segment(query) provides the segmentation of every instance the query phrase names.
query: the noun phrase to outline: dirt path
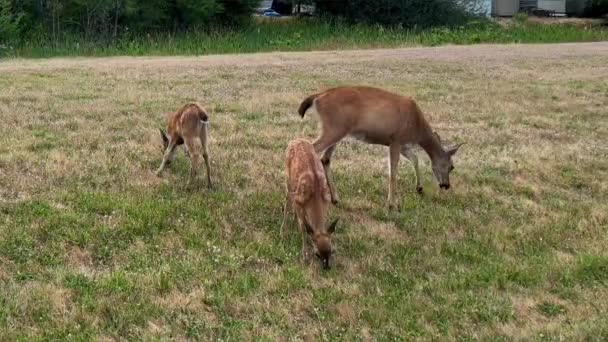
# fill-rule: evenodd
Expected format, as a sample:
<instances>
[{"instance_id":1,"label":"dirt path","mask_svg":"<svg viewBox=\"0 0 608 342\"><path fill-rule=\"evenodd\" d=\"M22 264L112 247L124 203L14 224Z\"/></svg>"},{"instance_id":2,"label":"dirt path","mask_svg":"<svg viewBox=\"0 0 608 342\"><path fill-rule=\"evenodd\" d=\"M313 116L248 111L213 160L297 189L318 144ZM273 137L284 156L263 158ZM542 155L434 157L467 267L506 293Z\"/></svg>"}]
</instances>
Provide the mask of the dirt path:
<instances>
[{"instance_id":1,"label":"dirt path","mask_svg":"<svg viewBox=\"0 0 608 342\"><path fill-rule=\"evenodd\" d=\"M608 42L594 42L588 43L488 45L428 47L391 49L332 51L304 52L281 52L246 54L219 55L178 57L125 57L79 58L28 59L11 59L0 62L0 71L6 71L69 68L86 68L103 69L108 68L161 67L168 67L181 65L220 66L232 65L243 66L261 66L265 65L286 66L292 64L315 63L360 62L377 60L404 59L415 59L462 62L473 62L477 61L492 62L504 62L520 59L550 59L557 60L565 58L592 57L608 56Z\"/></svg>"}]
</instances>

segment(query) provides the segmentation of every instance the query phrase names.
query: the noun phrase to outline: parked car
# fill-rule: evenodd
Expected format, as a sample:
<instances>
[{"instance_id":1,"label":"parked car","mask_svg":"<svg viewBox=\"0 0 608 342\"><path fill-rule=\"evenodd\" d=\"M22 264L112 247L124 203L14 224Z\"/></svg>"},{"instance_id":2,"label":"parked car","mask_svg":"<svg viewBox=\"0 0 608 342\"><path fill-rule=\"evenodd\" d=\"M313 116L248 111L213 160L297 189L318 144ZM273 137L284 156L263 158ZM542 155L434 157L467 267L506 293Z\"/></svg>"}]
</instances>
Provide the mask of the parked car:
<instances>
[{"instance_id":1,"label":"parked car","mask_svg":"<svg viewBox=\"0 0 608 342\"><path fill-rule=\"evenodd\" d=\"M275 11L271 9L267 9L263 11L262 16L273 17L281 17L281 15Z\"/></svg>"}]
</instances>

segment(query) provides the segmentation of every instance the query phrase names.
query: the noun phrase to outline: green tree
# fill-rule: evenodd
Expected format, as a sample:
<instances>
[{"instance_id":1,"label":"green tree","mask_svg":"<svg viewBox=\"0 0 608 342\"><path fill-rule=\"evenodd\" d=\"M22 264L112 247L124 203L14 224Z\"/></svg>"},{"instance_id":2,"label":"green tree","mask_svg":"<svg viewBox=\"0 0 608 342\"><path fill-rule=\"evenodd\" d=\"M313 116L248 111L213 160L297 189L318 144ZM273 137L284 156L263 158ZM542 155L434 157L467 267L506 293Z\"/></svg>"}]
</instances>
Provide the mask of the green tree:
<instances>
[{"instance_id":1,"label":"green tree","mask_svg":"<svg viewBox=\"0 0 608 342\"><path fill-rule=\"evenodd\" d=\"M12 0L0 0L0 45L4 45L6 43L18 40L20 37L20 24L24 14L17 9Z\"/></svg>"},{"instance_id":2,"label":"green tree","mask_svg":"<svg viewBox=\"0 0 608 342\"><path fill-rule=\"evenodd\" d=\"M222 6L222 11L218 14L217 19L220 24L232 26L233 25L243 24L250 20L251 16L259 5L261 0L218 0L218 3Z\"/></svg>"},{"instance_id":3,"label":"green tree","mask_svg":"<svg viewBox=\"0 0 608 342\"><path fill-rule=\"evenodd\" d=\"M584 16L591 17L595 17L599 18L608 14L608 0L587 0L583 14Z\"/></svg>"},{"instance_id":4,"label":"green tree","mask_svg":"<svg viewBox=\"0 0 608 342\"><path fill-rule=\"evenodd\" d=\"M5 41L16 41L34 37L55 40L65 35L77 35L88 41L116 38L127 31L131 34L145 34L151 32L170 32L213 27L219 25L241 25L248 19L259 4L259 0L0 0L0 40Z\"/></svg>"},{"instance_id":5,"label":"green tree","mask_svg":"<svg viewBox=\"0 0 608 342\"><path fill-rule=\"evenodd\" d=\"M215 0L176 0L176 15L173 16L179 19L180 28L193 27L199 27L207 25L212 21L214 21L214 17L222 11L222 6Z\"/></svg>"}]
</instances>

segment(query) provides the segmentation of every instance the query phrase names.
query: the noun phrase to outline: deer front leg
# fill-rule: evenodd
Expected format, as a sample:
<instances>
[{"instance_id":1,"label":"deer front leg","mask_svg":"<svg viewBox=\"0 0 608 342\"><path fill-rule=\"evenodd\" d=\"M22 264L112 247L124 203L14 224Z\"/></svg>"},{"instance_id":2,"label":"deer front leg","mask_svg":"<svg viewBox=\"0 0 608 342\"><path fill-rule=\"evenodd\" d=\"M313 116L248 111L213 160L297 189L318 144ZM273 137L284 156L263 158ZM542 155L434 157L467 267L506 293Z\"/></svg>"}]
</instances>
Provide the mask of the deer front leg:
<instances>
[{"instance_id":1,"label":"deer front leg","mask_svg":"<svg viewBox=\"0 0 608 342\"><path fill-rule=\"evenodd\" d=\"M304 226L303 221L298 217L297 216L298 227L301 233L302 237L302 242L301 259L303 263L307 260L306 241L306 230Z\"/></svg>"},{"instance_id":2,"label":"deer front leg","mask_svg":"<svg viewBox=\"0 0 608 342\"><path fill-rule=\"evenodd\" d=\"M394 209L395 207L396 178L398 169L398 164L401 150L401 146L396 143L389 146L389 184L388 201L388 205L389 209Z\"/></svg>"},{"instance_id":3,"label":"deer front leg","mask_svg":"<svg viewBox=\"0 0 608 342\"><path fill-rule=\"evenodd\" d=\"M176 144L172 142L170 142L164 154L163 159L160 166L156 172L156 176L160 177L166 166L172 159L174 155Z\"/></svg>"},{"instance_id":4,"label":"deer front leg","mask_svg":"<svg viewBox=\"0 0 608 342\"><path fill-rule=\"evenodd\" d=\"M332 154L335 149L336 145L340 140L344 138L346 134L342 132L330 132L324 131L321 135L313 144L314 149L317 154L324 152L322 159L324 170L330 191L331 199L334 205L338 203L338 199L336 195L335 189L331 175L331 172L329 167L330 161Z\"/></svg>"},{"instance_id":5,"label":"deer front leg","mask_svg":"<svg viewBox=\"0 0 608 342\"><path fill-rule=\"evenodd\" d=\"M416 190L418 194L423 194L423 189L421 185L420 175L419 172L419 168L418 159L414 151L409 147L405 145L401 147L401 154L407 158L412 164L415 172L416 184Z\"/></svg>"},{"instance_id":6,"label":"deer front leg","mask_svg":"<svg viewBox=\"0 0 608 342\"><path fill-rule=\"evenodd\" d=\"M300 230L302 237L302 261L305 262L308 258L306 247L307 242L306 237L307 239L307 234L304 221L306 213L305 212L297 203L293 203L294 207L297 221L299 230Z\"/></svg>"},{"instance_id":7,"label":"deer front leg","mask_svg":"<svg viewBox=\"0 0 608 342\"><path fill-rule=\"evenodd\" d=\"M291 198L289 190L287 189L286 191L285 202L283 210L283 218L282 223L280 228L282 239L286 238L285 237L285 227L288 216L291 209Z\"/></svg>"}]
</instances>

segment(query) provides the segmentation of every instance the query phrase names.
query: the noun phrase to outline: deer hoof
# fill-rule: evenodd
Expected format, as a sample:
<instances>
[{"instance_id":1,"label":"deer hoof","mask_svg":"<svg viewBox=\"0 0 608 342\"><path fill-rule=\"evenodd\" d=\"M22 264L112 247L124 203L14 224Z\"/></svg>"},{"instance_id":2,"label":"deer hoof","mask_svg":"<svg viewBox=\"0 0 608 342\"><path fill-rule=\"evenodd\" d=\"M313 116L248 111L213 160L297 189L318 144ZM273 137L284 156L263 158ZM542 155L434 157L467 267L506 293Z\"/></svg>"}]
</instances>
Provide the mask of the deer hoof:
<instances>
[{"instance_id":1,"label":"deer hoof","mask_svg":"<svg viewBox=\"0 0 608 342\"><path fill-rule=\"evenodd\" d=\"M423 193L423 188L421 186L417 186L419 187L416 187L416 190L418 194L422 195Z\"/></svg>"}]
</instances>

